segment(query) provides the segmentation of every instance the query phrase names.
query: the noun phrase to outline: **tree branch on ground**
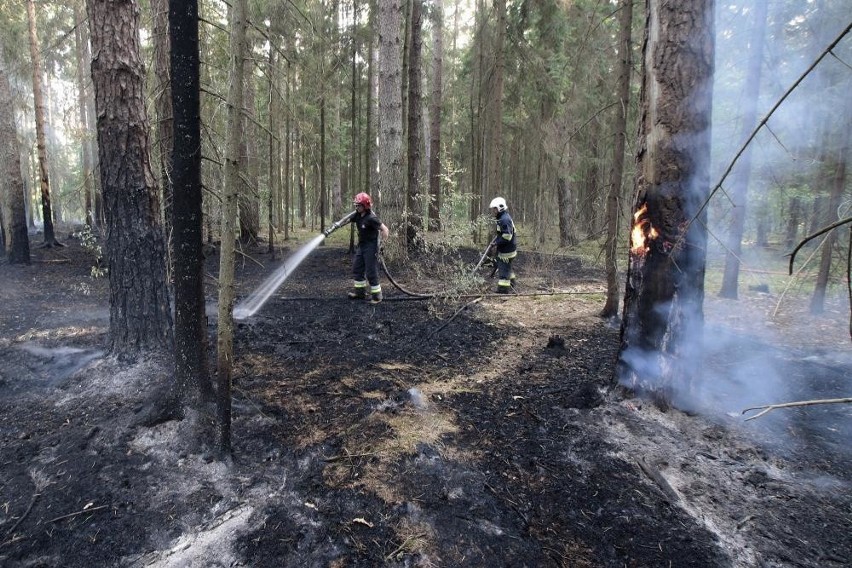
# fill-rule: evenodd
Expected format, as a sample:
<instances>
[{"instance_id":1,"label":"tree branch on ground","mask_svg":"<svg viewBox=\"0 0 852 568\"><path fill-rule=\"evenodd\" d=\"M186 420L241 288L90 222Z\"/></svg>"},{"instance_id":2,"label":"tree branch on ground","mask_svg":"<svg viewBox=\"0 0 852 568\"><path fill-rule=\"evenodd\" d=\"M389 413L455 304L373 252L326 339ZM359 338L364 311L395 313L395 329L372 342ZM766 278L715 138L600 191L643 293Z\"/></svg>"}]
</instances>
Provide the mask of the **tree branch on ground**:
<instances>
[{"instance_id":1,"label":"tree branch on ground","mask_svg":"<svg viewBox=\"0 0 852 568\"><path fill-rule=\"evenodd\" d=\"M766 414L775 409L816 405L829 404L835 404L852 403L852 397L846 397L848 398L827 399L800 401L787 403L773 404L748 408L742 411L741 415L753 410L762 410L762 411L744 420L747 421L758 418Z\"/></svg>"}]
</instances>

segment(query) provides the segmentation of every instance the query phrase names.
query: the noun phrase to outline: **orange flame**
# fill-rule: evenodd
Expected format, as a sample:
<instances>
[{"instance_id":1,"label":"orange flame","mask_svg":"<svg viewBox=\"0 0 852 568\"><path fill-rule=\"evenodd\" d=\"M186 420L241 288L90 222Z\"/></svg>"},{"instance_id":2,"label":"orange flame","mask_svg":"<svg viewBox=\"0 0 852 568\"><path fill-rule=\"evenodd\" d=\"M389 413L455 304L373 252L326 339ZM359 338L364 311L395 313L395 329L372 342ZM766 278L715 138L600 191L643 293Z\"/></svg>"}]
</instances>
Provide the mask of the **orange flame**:
<instances>
[{"instance_id":1,"label":"orange flame","mask_svg":"<svg viewBox=\"0 0 852 568\"><path fill-rule=\"evenodd\" d=\"M657 238L659 234L655 228L651 225L650 220L645 217L647 210L647 202L633 214L634 222L631 233L631 253L641 256L644 256L647 252L647 241Z\"/></svg>"}]
</instances>

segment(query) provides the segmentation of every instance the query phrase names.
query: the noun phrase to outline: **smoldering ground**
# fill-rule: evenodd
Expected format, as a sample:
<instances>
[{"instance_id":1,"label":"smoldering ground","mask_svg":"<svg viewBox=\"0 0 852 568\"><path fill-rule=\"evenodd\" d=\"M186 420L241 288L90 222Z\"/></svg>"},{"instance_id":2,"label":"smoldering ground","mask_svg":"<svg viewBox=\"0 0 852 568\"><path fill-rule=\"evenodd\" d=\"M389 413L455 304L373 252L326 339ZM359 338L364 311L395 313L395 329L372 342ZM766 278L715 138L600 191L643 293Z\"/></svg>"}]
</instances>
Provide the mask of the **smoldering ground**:
<instances>
[{"instance_id":1,"label":"smoldering ground","mask_svg":"<svg viewBox=\"0 0 852 568\"><path fill-rule=\"evenodd\" d=\"M471 566L664 566L841 565L850 555L849 472L826 450L823 458L784 454L755 443L725 415L727 423L673 410L663 413L639 399L607 398L619 332L598 319L599 296L587 294L483 300L459 312L459 306L396 301L371 307L341 299L349 287L349 259L341 242L312 253L255 317L237 325L234 382L234 463L220 465L194 443L187 423L171 421L152 428L139 427L137 416L154 384L170 373L167 363L152 359L131 364L100 357L61 381L50 382L58 370L43 353L19 348L29 342L71 357L98 348L108 320L76 326L64 318L54 326L49 316L23 322L10 307L43 314L56 304L81 315L90 301L106 301L107 289L95 283L89 297L73 292L79 276L68 264L51 266L50 285L32 286L29 270L0 265L0 276L13 286L3 287L0 405L0 480L1 563L10 566L302 566L306 565ZM603 274L574 260L546 263L531 253L517 267L527 289L600 290ZM237 263L239 294L246 297L275 267L260 249L247 251L262 262ZM419 291L437 284L393 266L400 281ZM467 260L474 264L481 251L469 250ZM215 274L215 254L206 270ZM71 246L64 255L83 254ZM402 294L389 286L388 298Z\"/></svg>"}]
</instances>

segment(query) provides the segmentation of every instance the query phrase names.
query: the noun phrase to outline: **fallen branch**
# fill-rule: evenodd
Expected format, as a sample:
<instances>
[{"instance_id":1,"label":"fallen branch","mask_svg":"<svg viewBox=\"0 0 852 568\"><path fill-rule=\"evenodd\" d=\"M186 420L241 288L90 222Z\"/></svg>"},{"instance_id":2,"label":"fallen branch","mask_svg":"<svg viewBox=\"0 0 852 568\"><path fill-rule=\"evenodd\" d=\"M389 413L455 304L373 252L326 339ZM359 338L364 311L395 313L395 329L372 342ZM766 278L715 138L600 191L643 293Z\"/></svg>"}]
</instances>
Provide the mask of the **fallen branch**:
<instances>
[{"instance_id":1,"label":"fallen branch","mask_svg":"<svg viewBox=\"0 0 852 568\"><path fill-rule=\"evenodd\" d=\"M432 336L436 335L446 327L463 311L470 306L477 303L483 299L483 296L480 296L470 302L469 302L460 308L449 318L440 326L428 335L426 339L430 339Z\"/></svg>"},{"instance_id":2,"label":"fallen branch","mask_svg":"<svg viewBox=\"0 0 852 568\"><path fill-rule=\"evenodd\" d=\"M658 487L661 490L669 504L673 504L679 501L678 495L668 482L665 480L661 474L645 462L644 458L639 457L636 461L640 468Z\"/></svg>"},{"instance_id":3,"label":"fallen branch","mask_svg":"<svg viewBox=\"0 0 852 568\"><path fill-rule=\"evenodd\" d=\"M324 458L323 462L329 463L333 463L339 461L350 459L365 457L369 457L378 455L378 452L372 452L356 454L351 454L347 452L347 453L335 456Z\"/></svg>"},{"instance_id":4,"label":"fallen branch","mask_svg":"<svg viewBox=\"0 0 852 568\"><path fill-rule=\"evenodd\" d=\"M77 516L101 510L108 508L107 504L102 506L94 507L86 509L80 511L57 517L46 522L51 523L56 522Z\"/></svg>"},{"instance_id":5,"label":"fallen branch","mask_svg":"<svg viewBox=\"0 0 852 568\"><path fill-rule=\"evenodd\" d=\"M41 494L36 492L32 497L30 502L24 513L6 533L6 536L12 535L17 528L28 515L31 511L38 498Z\"/></svg>"},{"instance_id":6,"label":"fallen branch","mask_svg":"<svg viewBox=\"0 0 852 568\"><path fill-rule=\"evenodd\" d=\"M763 410L755 415L745 419L745 421L753 420L762 416L775 409L782 408L827 404L833 404L852 403L852 397L846 397L848 398L827 399L803 401L766 405L748 408L742 411L742 415L753 410Z\"/></svg>"}]
</instances>

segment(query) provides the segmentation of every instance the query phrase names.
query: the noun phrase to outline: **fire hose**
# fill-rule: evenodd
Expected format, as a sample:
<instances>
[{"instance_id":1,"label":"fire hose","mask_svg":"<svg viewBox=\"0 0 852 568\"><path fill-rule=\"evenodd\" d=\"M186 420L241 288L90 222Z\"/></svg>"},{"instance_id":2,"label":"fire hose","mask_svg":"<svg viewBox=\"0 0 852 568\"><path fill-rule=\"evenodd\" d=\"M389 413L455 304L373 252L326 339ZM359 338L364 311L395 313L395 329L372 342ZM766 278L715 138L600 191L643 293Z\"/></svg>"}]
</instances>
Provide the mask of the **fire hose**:
<instances>
[{"instance_id":1,"label":"fire hose","mask_svg":"<svg viewBox=\"0 0 852 568\"><path fill-rule=\"evenodd\" d=\"M414 292L406 289L395 280L389 271L384 260L382 252L382 245L380 240L378 250L378 261L384 273L393 286L405 294L412 297L425 299L434 297L438 295L434 293L428 294ZM334 223L322 233L326 238L337 230L351 222L357 211L352 211ZM484 262L492 245L496 243L496 237L486 248L472 272L475 273ZM496 266L491 275L492 277L496 271Z\"/></svg>"},{"instance_id":2,"label":"fire hose","mask_svg":"<svg viewBox=\"0 0 852 568\"><path fill-rule=\"evenodd\" d=\"M428 294L413 292L404 288L392 276L387 267L382 254L382 248L380 242L379 251L379 262L384 273L393 286L405 294L412 297L426 299L441 296L439 293L434 293ZM475 274L488 256L488 252L497 241L496 237L486 248L471 274ZM493 277L497 270L496 263L489 277Z\"/></svg>"},{"instance_id":3,"label":"fire hose","mask_svg":"<svg viewBox=\"0 0 852 568\"><path fill-rule=\"evenodd\" d=\"M473 269L471 274L475 274L480 267L483 263L486 258L489 257L489 252L493 246L495 246L497 242L497 237L495 237L486 247L478 262Z\"/></svg>"}]
</instances>

